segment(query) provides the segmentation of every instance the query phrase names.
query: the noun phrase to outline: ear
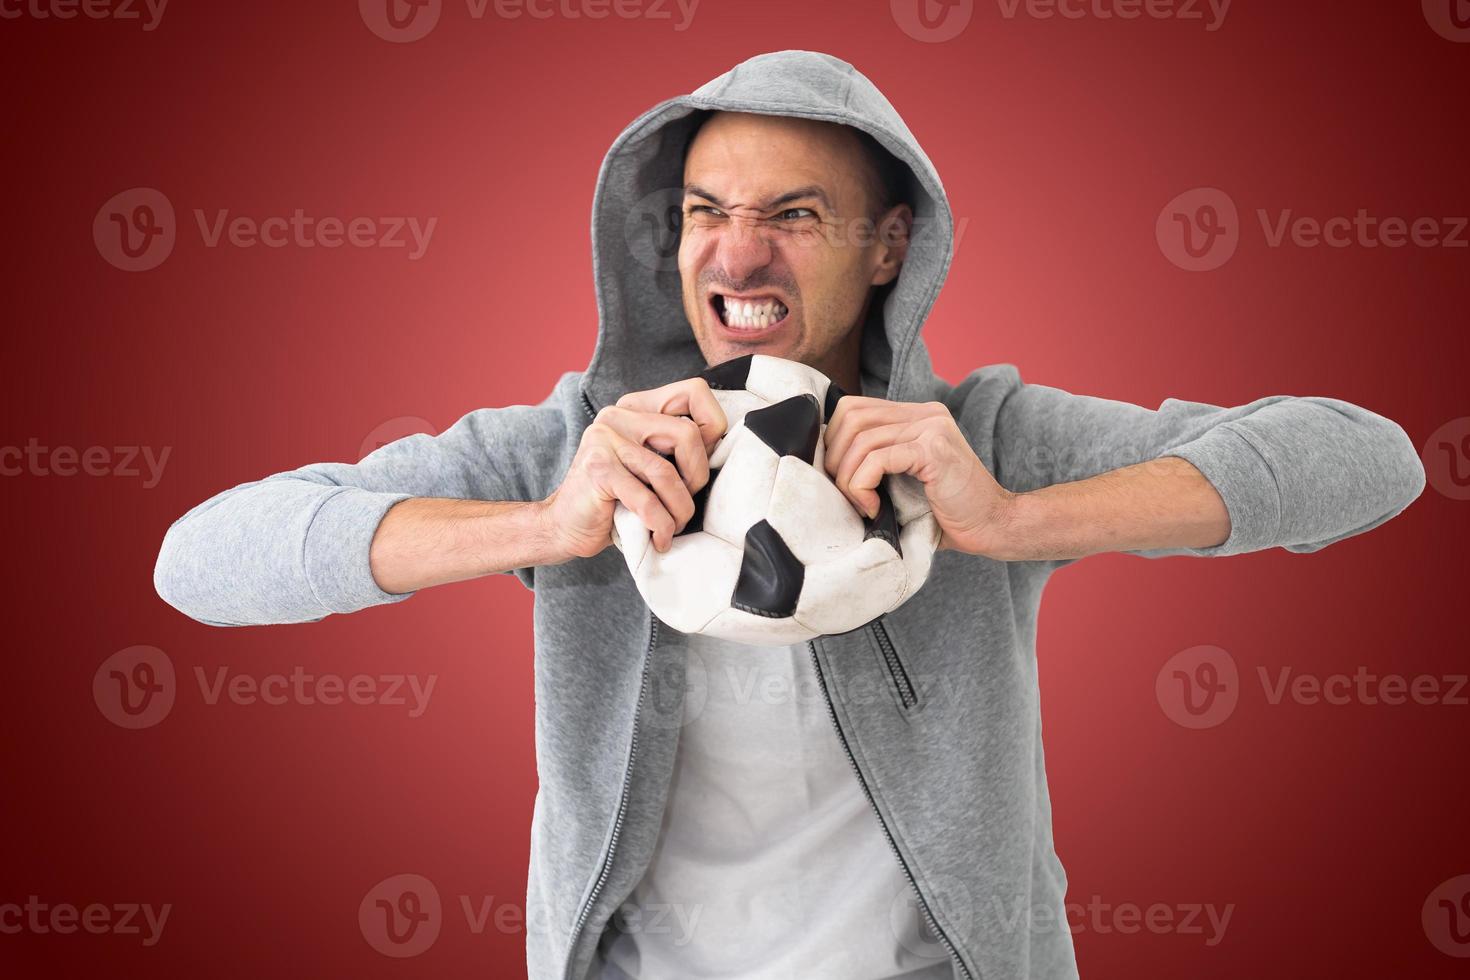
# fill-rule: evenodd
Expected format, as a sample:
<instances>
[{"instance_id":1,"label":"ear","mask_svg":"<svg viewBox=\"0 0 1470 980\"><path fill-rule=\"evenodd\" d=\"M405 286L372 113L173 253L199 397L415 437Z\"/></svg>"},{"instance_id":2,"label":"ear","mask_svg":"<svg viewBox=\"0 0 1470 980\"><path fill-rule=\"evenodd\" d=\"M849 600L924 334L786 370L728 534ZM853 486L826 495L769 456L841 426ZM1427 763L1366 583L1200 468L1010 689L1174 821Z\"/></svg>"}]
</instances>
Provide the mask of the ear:
<instances>
[{"instance_id":1,"label":"ear","mask_svg":"<svg viewBox=\"0 0 1470 980\"><path fill-rule=\"evenodd\" d=\"M877 249L871 285L883 285L889 283L898 276L906 256L913 220L913 214L909 204L899 204L888 210L878 219L876 227L876 243Z\"/></svg>"}]
</instances>

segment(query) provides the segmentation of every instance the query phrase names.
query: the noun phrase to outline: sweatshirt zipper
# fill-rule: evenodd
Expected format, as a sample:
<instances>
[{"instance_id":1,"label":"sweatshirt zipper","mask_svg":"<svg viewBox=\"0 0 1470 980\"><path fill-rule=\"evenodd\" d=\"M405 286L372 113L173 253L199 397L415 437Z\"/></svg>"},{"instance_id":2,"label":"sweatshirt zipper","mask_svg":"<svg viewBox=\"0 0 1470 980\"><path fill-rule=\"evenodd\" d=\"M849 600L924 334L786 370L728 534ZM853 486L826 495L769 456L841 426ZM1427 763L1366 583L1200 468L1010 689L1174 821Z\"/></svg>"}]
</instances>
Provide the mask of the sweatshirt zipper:
<instances>
[{"instance_id":1,"label":"sweatshirt zipper","mask_svg":"<svg viewBox=\"0 0 1470 980\"><path fill-rule=\"evenodd\" d=\"M633 722L629 754L622 785L612 835L597 878L589 897L582 907L571 931L568 947L568 959L565 974L566 980L572 980L572 969L575 963L578 944L587 919L609 876L626 814L631 778L638 745L638 722L644 702L649 669L657 639L659 620L651 615L650 633L640 677L640 684Z\"/></svg>"},{"instance_id":2,"label":"sweatshirt zipper","mask_svg":"<svg viewBox=\"0 0 1470 980\"><path fill-rule=\"evenodd\" d=\"M897 688L903 708L907 710L915 706L918 700L918 696L894 647L885 626L880 619L872 622L871 627L879 645L882 655Z\"/></svg>"},{"instance_id":3,"label":"sweatshirt zipper","mask_svg":"<svg viewBox=\"0 0 1470 980\"><path fill-rule=\"evenodd\" d=\"M840 743L857 778L860 786L876 817L886 839L917 899L926 922L948 952L964 980L974 980L973 975L960 957L954 944L939 926L918 888L914 875L900 852L892 835L878 808L873 794L859 767L838 719L818 656L815 641L808 641L811 658L829 714Z\"/></svg>"}]
</instances>

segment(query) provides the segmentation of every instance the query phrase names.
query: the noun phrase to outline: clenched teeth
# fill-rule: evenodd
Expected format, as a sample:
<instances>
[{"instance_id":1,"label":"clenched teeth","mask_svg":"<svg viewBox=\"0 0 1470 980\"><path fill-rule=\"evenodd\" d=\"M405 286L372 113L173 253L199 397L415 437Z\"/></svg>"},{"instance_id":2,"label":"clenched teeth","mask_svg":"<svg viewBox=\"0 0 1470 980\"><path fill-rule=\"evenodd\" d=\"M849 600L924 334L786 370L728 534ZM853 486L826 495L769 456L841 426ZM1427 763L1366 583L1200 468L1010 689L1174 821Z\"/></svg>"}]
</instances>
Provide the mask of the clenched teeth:
<instances>
[{"instance_id":1,"label":"clenched teeth","mask_svg":"<svg viewBox=\"0 0 1470 980\"><path fill-rule=\"evenodd\" d=\"M730 327L742 329L763 329L780 322L787 316L789 311L779 300L772 298L755 301L746 301L720 296L721 302L717 304L723 323Z\"/></svg>"}]
</instances>

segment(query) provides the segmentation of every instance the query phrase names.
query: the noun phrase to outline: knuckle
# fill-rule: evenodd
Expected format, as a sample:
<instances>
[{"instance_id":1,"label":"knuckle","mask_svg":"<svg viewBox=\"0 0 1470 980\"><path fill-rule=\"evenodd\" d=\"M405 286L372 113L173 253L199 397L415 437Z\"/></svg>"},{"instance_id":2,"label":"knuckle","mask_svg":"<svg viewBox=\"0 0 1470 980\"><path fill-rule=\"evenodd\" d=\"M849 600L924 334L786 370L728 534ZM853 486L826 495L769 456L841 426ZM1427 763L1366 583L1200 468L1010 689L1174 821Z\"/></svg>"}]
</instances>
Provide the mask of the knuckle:
<instances>
[{"instance_id":1,"label":"knuckle","mask_svg":"<svg viewBox=\"0 0 1470 980\"><path fill-rule=\"evenodd\" d=\"M609 453L602 447L594 446L586 454L584 465L586 472L595 477L601 477L607 475L612 469L612 461Z\"/></svg>"}]
</instances>

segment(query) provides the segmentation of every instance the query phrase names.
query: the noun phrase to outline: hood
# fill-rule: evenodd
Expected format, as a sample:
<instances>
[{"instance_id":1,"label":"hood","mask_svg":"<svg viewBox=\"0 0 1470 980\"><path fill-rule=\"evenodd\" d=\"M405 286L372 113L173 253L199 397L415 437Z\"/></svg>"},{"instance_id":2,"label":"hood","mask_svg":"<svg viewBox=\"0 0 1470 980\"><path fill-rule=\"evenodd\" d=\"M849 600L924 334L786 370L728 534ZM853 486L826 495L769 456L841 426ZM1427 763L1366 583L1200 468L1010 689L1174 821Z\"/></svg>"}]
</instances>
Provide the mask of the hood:
<instances>
[{"instance_id":1,"label":"hood","mask_svg":"<svg viewBox=\"0 0 1470 980\"><path fill-rule=\"evenodd\" d=\"M948 200L934 167L895 109L873 83L849 64L828 54L793 50L755 56L689 94L660 103L632 122L612 145L602 165L594 197L592 222L593 262L600 328L593 357L582 378L582 393L596 410L630 391L651 389L696 374L707 367L683 311L677 261L681 209L684 147L706 110L728 110L830 121L866 131L907 167L915 224L900 277L879 293L864 330L861 360L862 394L899 400L924 400L934 379L930 358L919 334L948 271L953 251L953 222Z\"/></svg>"}]
</instances>

